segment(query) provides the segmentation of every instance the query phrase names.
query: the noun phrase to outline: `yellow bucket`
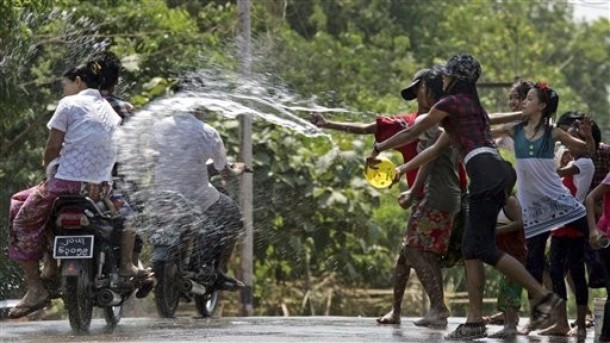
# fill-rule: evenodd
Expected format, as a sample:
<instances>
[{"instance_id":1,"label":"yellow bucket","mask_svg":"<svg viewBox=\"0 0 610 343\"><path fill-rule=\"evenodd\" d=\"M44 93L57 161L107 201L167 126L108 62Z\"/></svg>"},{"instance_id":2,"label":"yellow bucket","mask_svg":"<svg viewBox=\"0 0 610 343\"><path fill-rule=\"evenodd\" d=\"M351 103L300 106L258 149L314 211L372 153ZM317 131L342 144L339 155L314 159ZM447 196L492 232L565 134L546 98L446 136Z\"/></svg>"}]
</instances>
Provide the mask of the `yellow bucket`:
<instances>
[{"instance_id":1,"label":"yellow bucket","mask_svg":"<svg viewBox=\"0 0 610 343\"><path fill-rule=\"evenodd\" d=\"M396 167L392 161L385 157L378 157L379 163L371 167L365 168L365 177L368 183L374 187L379 188L385 188L391 185L396 175Z\"/></svg>"}]
</instances>

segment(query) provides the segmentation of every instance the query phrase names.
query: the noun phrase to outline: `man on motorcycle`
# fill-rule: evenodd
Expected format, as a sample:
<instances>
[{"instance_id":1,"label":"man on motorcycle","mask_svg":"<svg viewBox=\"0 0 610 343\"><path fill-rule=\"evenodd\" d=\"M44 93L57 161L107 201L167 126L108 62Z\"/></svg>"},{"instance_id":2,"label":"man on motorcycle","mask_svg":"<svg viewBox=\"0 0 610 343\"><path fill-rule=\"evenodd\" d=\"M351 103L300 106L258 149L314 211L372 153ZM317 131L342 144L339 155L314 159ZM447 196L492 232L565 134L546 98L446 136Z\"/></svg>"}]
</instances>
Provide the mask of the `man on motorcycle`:
<instances>
[{"instance_id":1,"label":"man on motorcycle","mask_svg":"<svg viewBox=\"0 0 610 343\"><path fill-rule=\"evenodd\" d=\"M223 178L241 174L248 168L242 163L228 164L224 144L218 132L211 126L203 122L204 111L182 112L163 119L154 125L149 145L155 160L153 185L155 190L178 192L198 206L205 216L205 225L202 233L205 238L205 245L202 249L202 260L207 261L214 261L218 277L214 288L218 290L235 290L245 285L240 281L228 276L224 273L238 236L243 229L243 225L240 210L235 201L215 188L210 182L206 162L212 159L214 168L219 171ZM190 80L179 83L173 90L179 92L196 88L196 84Z\"/></svg>"}]
</instances>

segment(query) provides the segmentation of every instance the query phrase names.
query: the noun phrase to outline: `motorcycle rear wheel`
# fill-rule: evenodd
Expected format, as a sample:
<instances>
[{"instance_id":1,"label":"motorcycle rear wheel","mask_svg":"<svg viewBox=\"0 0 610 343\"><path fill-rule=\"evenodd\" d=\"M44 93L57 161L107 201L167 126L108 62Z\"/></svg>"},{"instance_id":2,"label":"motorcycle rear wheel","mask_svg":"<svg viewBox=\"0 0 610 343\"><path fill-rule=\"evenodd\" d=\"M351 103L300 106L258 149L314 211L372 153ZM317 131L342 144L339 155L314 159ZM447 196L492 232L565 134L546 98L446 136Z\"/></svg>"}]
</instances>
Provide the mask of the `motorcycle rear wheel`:
<instances>
[{"instance_id":1,"label":"motorcycle rear wheel","mask_svg":"<svg viewBox=\"0 0 610 343\"><path fill-rule=\"evenodd\" d=\"M173 318L180 300L181 293L179 289L179 285L181 278L180 269L178 263L177 257L170 254L168 257L167 261L158 261L153 264L153 270L157 279L157 284L154 289L156 309L159 315L164 318Z\"/></svg>"},{"instance_id":2,"label":"motorcycle rear wheel","mask_svg":"<svg viewBox=\"0 0 610 343\"><path fill-rule=\"evenodd\" d=\"M81 272L79 276L66 276L64 282L63 301L67 309L70 326L76 334L88 333L91 322L93 309L93 296L92 292L93 272L92 273L93 265L92 260L83 262Z\"/></svg>"},{"instance_id":3,"label":"motorcycle rear wheel","mask_svg":"<svg viewBox=\"0 0 610 343\"><path fill-rule=\"evenodd\" d=\"M204 318L212 317L216 310L219 302L220 296L220 291L215 291L210 295L195 295L195 303L198 313Z\"/></svg>"}]
</instances>

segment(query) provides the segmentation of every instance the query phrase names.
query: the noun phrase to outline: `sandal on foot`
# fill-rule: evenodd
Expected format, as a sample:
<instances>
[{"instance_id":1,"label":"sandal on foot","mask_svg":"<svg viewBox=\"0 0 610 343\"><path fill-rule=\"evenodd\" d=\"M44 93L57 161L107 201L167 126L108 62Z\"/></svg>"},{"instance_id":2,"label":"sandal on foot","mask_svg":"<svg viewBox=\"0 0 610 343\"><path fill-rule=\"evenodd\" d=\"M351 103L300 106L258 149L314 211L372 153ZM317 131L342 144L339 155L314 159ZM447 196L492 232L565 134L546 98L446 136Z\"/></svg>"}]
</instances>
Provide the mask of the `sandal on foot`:
<instances>
[{"instance_id":1,"label":"sandal on foot","mask_svg":"<svg viewBox=\"0 0 610 343\"><path fill-rule=\"evenodd\" d=\"M557 294L553 293L548 293L532 309L531 314L529 325L530 331L534 331L550 318L551 313L553 309L562 303L563 301Z\"/></svg>"},{"instance_id":2,"label":"sandal on foot","mask_svg":"<svg viewBox=\"0 0 610 343\"><path fill-rule=\"evenodd\" d=\"M384 325L388 324L392 325L396 325L400 324L400 319L396 319L385 317L387 316L383 316L376 319L376 320L378 324L384 324Z\"/></svg>"},{"instance_id":3,"label":"sandal on foot","mask_svg":"<svg viewBox=\"0 0 610 343\"><path fill-rule=\"evenodd\" d=\"M487 337L486 328L485 324L482 322L477 323L471 323L459 324L456 329L445 336L445 339L450 340L469 340Z\"/></svg>"},{"instance_id":4,"label":"sandal on foot","mask_svg":"<svg viewBox=\"0 0 610 343\"><path fill-rule=\"evenodd\" d=\"M139 288L135 295L139 299L144 298L153 290L157 283L155 278L154 277L150 277L141 281Z\"/></svg>"},{"instance_id":5,"label":"sandal on foot","mask_svg":"<svg viewBox=\"0 0 610 343\"><path fill-rule=\"evenodd\" d=\"M17 305L9 311L8 315L10 319L15 319L24 317L30 314L40 310L46 307L51 305L50 297L48 297L34 305Z\"/></svg>"}]
</instances>

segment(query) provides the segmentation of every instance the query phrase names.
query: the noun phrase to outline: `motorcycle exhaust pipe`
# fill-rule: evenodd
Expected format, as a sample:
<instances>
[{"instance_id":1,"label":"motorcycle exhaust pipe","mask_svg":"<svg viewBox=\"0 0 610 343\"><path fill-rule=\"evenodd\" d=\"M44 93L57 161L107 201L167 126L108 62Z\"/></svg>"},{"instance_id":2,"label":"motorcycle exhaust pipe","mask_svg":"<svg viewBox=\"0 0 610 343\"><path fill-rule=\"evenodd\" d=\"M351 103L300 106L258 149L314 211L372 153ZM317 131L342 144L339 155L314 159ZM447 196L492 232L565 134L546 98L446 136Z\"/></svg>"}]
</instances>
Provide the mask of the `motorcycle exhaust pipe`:
<instances>
[{"instance_id":1,"label":"motorcycle exhaust pipe","mask_svg":"<svg viewBox=\"0 0 610 343\"><path fill-rule=\"evenodd\" d=\"M117 293L109 289L102 289L98 294L97 299L100 306L115 306L119 305L122 301L123 300L121 296Z\"/></svg>"},{"instance_id":2,"label":"motorcycle exhaust pipe","mask_svg":"<svg viewBox=\"0 0 610 343\"><path fill-rule=\"evenodd\" d=\"M188 280L183 280L180 284L180 291L184 293L192 293L196 294L201 295L205 294L207 290L206 287L192 280L186 279Z\"/></svg>"}]
</instances>

